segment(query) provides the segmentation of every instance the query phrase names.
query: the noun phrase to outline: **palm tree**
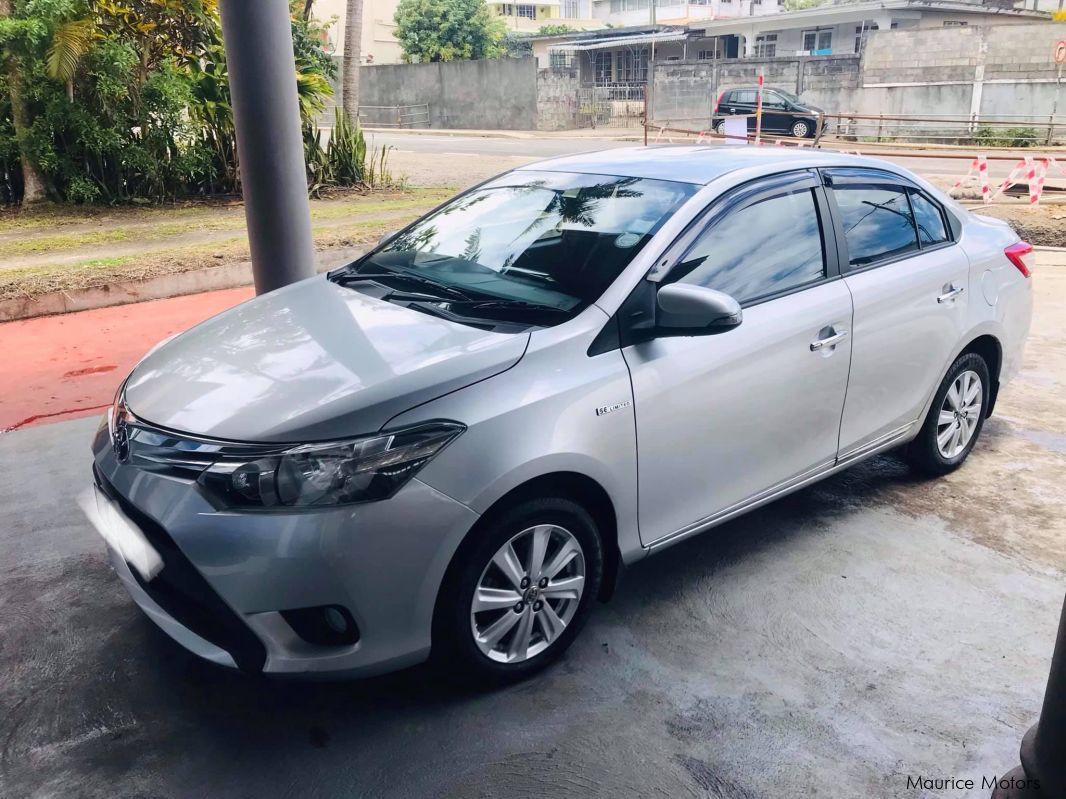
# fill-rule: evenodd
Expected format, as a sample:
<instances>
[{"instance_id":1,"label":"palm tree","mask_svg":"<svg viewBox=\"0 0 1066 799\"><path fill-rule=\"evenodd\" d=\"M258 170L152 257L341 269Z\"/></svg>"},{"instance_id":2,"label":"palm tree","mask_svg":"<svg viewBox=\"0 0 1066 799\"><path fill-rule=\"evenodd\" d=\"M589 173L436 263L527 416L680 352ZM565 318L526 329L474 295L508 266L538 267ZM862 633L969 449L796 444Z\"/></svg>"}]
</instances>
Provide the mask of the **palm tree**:
<instances>
[{"instance_id":1,"label":"palm tree","mask_svg":"<svg viewBox=\"0 0 1066 799\"><path fill-rule=\"evenodd\" d=\"M12 111L12 121L19 149L23 183L23 204L30 204L45 200L45 184L37 165L27 150L26 141L30 124L29 113L22 90L22 77L16 55L10 51L0 48L0 66L7 74L8 93ZM0 19L12 17L12 0L0 0Z\"/></svg>"},{"instance_id":2,"label":"palm tree","mask_svg":"<svg viewBox=\"0 0 1066 799\"><path fill-rule=\"evenodd\" d=\"M358 124L359 90L359 72L361 57L361 47L363 20L363 0L347 0L346 5L343 66L342 64L342 104L343 110L353 124Z\"/></svg>"}]
</instances>

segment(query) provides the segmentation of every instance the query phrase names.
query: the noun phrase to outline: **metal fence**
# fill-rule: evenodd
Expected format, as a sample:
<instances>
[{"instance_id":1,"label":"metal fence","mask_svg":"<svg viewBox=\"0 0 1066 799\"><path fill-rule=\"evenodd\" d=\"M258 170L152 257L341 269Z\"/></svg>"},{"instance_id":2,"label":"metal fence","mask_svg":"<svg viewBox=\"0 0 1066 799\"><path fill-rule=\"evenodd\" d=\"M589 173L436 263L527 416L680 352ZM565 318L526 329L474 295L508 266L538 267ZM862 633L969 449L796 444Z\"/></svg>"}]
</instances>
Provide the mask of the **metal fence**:
<instances>
[{"instance_id":1,"label":"metal fence","mask_svg":"<svg viewBox=\"0 0 1066 799\"><path fill-rule=\"evenodd\" d=\"M824 138L861 144L924 143L932 145L958 145L979 147L984 149L1042 147L1066 142L1066 115L1051 115L1039 117L1015 115L949 116L834 114L820 114L813 132L815 144ZM726 116L709 115L701 117L649 120L649 127L654 131L664 129L710 134L715 132ZM791 138L764 128L763 139Z\"/></svg>"},{"instance_id":2,"label":"metal fence","mask_svg":"<svg viewBox=\"0 0 1066 799\"><path fill-rule=\"evenodd\" d=\"M646 115L645 93L645 84L613 84L609 85L582 87L578 89L578 123L581 128L640 128Z\"/></svg>"},{"instance_id":3,"label":"metal fence","mask_svg":"<svg viewBox=\"0 0 1066 799\"><path fill-rule=\"evenodd\" d=\"M1066 116L1052 114L1040 117L1017 115L971 115L967 116L947 115L925 116L899 114L895 115L824 114L824 134L847 140L872 143L901 141L923 143L978 145L989 147L1030 147L1051 145L1066 139Z\"/></svg>"},{"instance_id":4,"label":"metal fence","mask_svg":"<svg viewBox=\"0 0 1066 799\"><path fill-rule=\"evenodd\" d=\"M425 128L430 127L430 113L428 103L417 105L381 106L359 106L359 122L364 126L380 128Z\"/></svg>"}]
</instances>

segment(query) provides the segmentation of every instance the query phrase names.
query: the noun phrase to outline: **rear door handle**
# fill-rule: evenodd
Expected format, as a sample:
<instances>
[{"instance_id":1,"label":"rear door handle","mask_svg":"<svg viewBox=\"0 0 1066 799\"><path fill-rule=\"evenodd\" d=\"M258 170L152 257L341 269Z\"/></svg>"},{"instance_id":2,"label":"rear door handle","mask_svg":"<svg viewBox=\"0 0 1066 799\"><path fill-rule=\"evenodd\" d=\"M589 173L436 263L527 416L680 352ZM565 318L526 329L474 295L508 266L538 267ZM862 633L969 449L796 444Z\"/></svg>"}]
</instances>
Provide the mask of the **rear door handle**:
<instances>
[{"instance_id":1,"label":"rear door handle","mask_svg":"<svg viewBox=\"0 0 1066 799\"><path fill-rule=\"evenodd\" d=\"M848 334L848 330L842 330L826 337L817 339L810 344L810 351L816 352L828 347L834 346L844 340Z\"/></svg>"},{"instance_id":2,"label":"rear door handle","mask_svg":"<svg viewBox=\"0 0 1066 799\"><path fill-rule=\"evenodd\" d=\"M952 286L947 292L937 297L938 304L943 304L953 299L964 292L965 288L960 286L956 287Z\"/></svg>"}]
</instances>

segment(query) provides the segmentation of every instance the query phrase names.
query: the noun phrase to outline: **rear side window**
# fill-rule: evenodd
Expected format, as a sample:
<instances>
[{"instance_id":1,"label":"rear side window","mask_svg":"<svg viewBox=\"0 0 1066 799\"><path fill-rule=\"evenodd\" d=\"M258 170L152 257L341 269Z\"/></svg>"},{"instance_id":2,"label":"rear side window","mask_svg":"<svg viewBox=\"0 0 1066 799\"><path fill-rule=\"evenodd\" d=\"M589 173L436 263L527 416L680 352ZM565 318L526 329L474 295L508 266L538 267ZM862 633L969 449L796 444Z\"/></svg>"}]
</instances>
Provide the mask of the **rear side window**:
<instances>
[{"instance_id":1,"label":"rear side window","mask_svg":"<svg viewBox=\"0 0 1066 799\"><path fill-rule=\"evenodd\" d=\"M905 190L901 187L891 187L849 186L834 187L833 192L840 211L851 266L863 266L919 249L917 233Z\"/></svg>"},{"instance_id":2,"label":"rear side window","mask_svg":"<svg viewBox=\"0 0 1066 799\"><path fill-rule=\"evenodd\" d=\"M949 237L942 212L938 206L922 194L912 191L910 195L911 205L916 224L920 242L923 247L937 244L948 241Z\"/></svg>"},{"instance_id":3,"label":"rear side window","mask_svg":"<svg viewBox=\"0 0 1066 799\"><path fill-rule=\"evenodd\" d=\"M737 90L732 92L731 97L731 102L737 104L752 105L756 105L756 92L753 90Z\"/></svg>"},{"instance_id":4,"label":"rear side window","mask_svg":"<svg viewBox=\"0 0 1066 799\"><path fill-rule=\"evenodd\" d=\"M804 189L763 200L731 212L704 231L671 274L671 280L704 286L727 293L741 303L795 288L820 279L826 274L818 208L811 189Z\"/></svg>"}]
</instances>

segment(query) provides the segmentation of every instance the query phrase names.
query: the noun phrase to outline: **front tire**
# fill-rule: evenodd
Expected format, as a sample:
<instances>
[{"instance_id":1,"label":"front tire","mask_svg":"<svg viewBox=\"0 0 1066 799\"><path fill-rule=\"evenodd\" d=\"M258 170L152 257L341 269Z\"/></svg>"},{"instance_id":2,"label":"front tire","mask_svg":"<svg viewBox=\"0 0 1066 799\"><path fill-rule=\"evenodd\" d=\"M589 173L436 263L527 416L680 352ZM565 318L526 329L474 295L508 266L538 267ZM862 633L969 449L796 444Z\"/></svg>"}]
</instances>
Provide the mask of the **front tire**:
<instances>
[{"instance_id":1,"label":"front tire","mask_svg":"<svg viewBox=\"0 0 1066 799\"><path fill-rule=\"evenodd\" d=\"M492 518L458 554L441 589L434 627L434 659L451 673L482 683L503 683L523 679L557 659L571 644L586 621L601 584L604 558L599 532L591 515L577 503L565 498L542 498L523 501Z\"/></svg>"},{"instance_id":2,"label":"front tire","mask_svg":"<svg viewBox=\"0 0 1066 799\"><path fill-rule=\"evenodd\" d=\"M811 131L810 123L804 120L796 120L791 127L791 133L794 138L806 138L810 135Z\"/></svg>"},{"instance_id":3,"label":"front tire","mask_svg":"<svg viewBox=\"0 0 1066 799\"><path fill-rule=\"evenodd\" d=\"M907 449L908 460L920 471L935 476L947 474L960 466L973 448L980 434L989 404L991 381L987 362L977 353L965 353L952 364L936 393L922 429Z\"/></svg>"}]
</instances>

